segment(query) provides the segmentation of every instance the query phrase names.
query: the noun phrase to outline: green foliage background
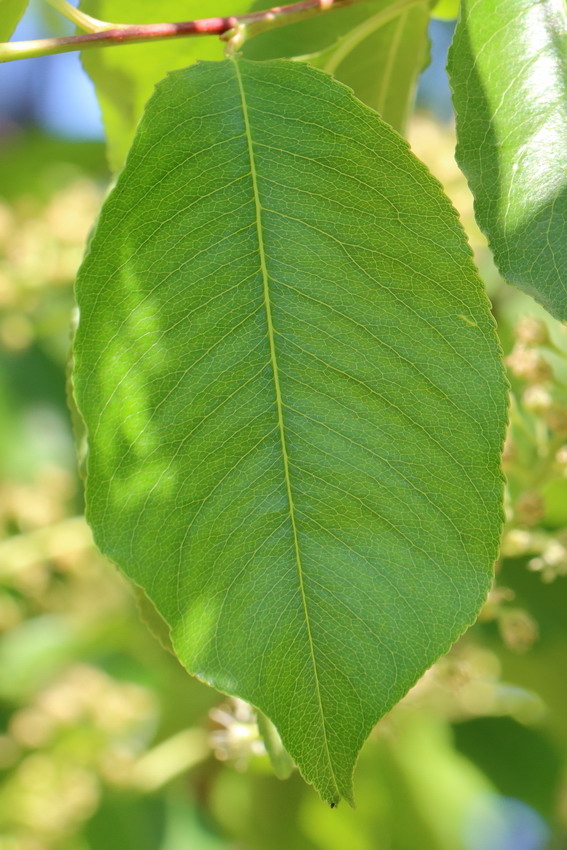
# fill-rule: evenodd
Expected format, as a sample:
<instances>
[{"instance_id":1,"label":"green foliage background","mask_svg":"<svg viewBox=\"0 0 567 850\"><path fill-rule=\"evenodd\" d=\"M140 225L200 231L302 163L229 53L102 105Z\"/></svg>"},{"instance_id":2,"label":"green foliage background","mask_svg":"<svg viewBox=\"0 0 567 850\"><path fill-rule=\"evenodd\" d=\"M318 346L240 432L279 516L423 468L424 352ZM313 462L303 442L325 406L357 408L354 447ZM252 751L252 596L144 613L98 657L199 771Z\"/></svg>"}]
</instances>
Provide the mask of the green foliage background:
<instances>
[{"instance_id":1,"label":"green foliage background","mask_svg":"<svg viewBox=\"0 0 567 850\"><path fill-rule=\"evenodd\" d=\"M473 221L470 196L452 158L452 133L421 116L410 132L417 152L439 176L460 212L491 293L509 363L514 399L505 463L509 480L508 517L497 583L479 621L376 729L363 749L357 770L357 809L329 810L295 773L283 782L274 776L247 705L227 701L189 676L149 632L131 592L115 570L95 552L84 520L65 390L72 280L107 181L101 147L67 144L32 135L3 143L0 171L0 521L4 540L0 544L0 771L0 847L4 850L191 850L296 848L310 850L469 850L513 847L512 824L534 838L531 847L563 847L567 834L565 683L567 580L567 333L535 304L500 281Z\"/></svg>"}]
</instances>

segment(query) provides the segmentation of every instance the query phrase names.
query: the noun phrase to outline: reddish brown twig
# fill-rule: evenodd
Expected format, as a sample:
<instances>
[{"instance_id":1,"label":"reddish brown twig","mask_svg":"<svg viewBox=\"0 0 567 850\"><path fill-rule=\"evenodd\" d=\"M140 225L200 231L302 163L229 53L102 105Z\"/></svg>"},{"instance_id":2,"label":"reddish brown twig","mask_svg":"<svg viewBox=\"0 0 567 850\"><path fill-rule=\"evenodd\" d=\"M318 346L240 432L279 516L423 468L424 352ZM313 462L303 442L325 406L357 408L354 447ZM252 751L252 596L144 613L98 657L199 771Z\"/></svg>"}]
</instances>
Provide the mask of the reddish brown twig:
<instances>
[{"instance_id":1,"label":"reddish brown twig","mask_svg":"<svg viewBox=\"0 0 567 850\"><path fill-rule=\"evenodd\" d=\"M311 16L357 3L362 0L301 0L293 4L274 7L268 10L236 16L207 18L184 22L137 25L122 25L118 28L112 28L71 36L9 43L0 46L0 62L10 61L14 59L80 50L100 46L107 46L181 37L211 35L222 36L242 27L248 27L255 34L265 29L272 28L305 19Z\"/></svg>"}]
</instances>

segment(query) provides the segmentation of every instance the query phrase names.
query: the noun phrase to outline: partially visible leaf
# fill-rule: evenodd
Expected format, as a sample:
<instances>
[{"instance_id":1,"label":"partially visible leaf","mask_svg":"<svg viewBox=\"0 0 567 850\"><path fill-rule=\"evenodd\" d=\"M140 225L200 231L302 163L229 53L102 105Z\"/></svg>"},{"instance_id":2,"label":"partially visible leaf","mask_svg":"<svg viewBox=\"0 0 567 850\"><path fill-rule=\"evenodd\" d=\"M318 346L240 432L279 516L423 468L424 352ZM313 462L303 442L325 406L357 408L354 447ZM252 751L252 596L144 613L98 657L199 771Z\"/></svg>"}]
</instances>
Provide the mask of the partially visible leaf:
<instances>
[{"instance_id":1,"label":"partially visible leaf","mask_svg":"<svg viewBox=\"0 0 567 850\"><path fill-rule=\"evenodd\" d=\"M384 120L403 134L414 98L417 79L428 59L428 44L427 29L429 21L429 5L424 3L403 12L385 25L381 21L381 11L339 40L337 44L318 56L310 58L311 63L331 73L339 80L352 88L357 97L377 111Z\"/></svg>"},{"instance_id":2,"label":"partially visible leaf","mask_svg":"<svg viewBox=\"0 0 567 850\"><path fill-rule=\"evenodd\" d=\"M499 269L506 279L531 294L559 319L567 319L567 9L564 0L508 0L496 3L491 0L463 0L461 14L450 53L449 69L457 118L457 161L467 177L475 198L475 211L478 222L487 235Z\"/></svg>"},{"instance_id":3,"label":"partially visible leaf","mask_svg":"<svg viewBox=\"0 0 567 850\"><path fill-rule=\"evenodd\" d=\"M428 52L427 28L429 20L429 2L405 8L405 4L388 0L373 0L375 2L363 3L283 28L269 31L251 40L245 47L245 55L262 59L306 54L304 58L316 67L324 69L353 89L355 95L378 112L384 120L403 133L415 92L417 78L426 63Z\"/></svg>"},{"instance_id":4,"label":"partially visible leaf","mask_svg":"<svg viewBox=\"0 0 567 850\"><path fill-rule=\"evenodd\" d=\"M301 62L235 60L200 64L167 76L150 102L123 172L105 205L76 287L81 317L75 347L75 390L89 434L87 509L99 546L148 594L170 627L175 652L190 671L220 690L246 699L270 718L299 769L330 803L352 798L351 776L356 756L369 730L477 615L490 583L501 523L502 480L498 463L505 423L506 388L489 307L455 213L436 182L393 130L331 78Z\"/></svg>"},{"instance_id":5,"label":"partially visible leaf","mask_svg":"<svg viewBox=\"0 0 567 850\"><path fill-rule=\"evenodd\" d=\"M28 0L0 0L0 42L7 42L12 35L24 13L28 4Z\"/></svg>"},{"instance_id":6,"label":"partially visible leaf","mask_svg":"<svg viewBox=\"0 0 567 850\"><path fill-rule=\"evenodd\" d=\"M318 53L334 45L343 36L381 10L396 3L396 0L369 0L338 9L292 24L266 31L245 43L243 51L246 57L261 60L277 58L288 58ZM256 0L252 6L252 11L258 11L274 4L265 0Z\"/></svg>"},{"instance_id":7,"label":"partially visible leaf","mask_svg":"<svg viewBox=\"0 0 567 850\"><path fill-rule=\"evenodd\" d=\"M146 102L153 91L155 84L170 71L184 67L200 59L223 59L224 45L218 37L195 37L85 51L82 55L83 65L94 83L102 114L106 134L109 164L114 172L122 166ZM162 0L158 3L149 2L141 3L137 0L81 0L80 9L100 19L121 23L150 23L160 21L179 21L202 17L241 14L249 10L254 0L214 0L204 5L202 0ZM271 4L266 0L262 7Z\"/></svg>"}]
</instances>

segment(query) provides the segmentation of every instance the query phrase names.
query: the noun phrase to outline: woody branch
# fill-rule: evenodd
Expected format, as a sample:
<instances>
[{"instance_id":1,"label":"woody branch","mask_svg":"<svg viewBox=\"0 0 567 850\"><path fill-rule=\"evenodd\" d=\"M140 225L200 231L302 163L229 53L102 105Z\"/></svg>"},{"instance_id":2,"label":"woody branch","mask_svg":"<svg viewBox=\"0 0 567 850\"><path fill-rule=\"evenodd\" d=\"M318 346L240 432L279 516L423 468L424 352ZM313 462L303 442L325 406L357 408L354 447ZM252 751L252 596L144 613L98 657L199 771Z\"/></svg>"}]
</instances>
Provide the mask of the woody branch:
<instances>
[{"instance_id":1,"label":"woody branch","mask_svg":"<svg viewBox=\"0 0 567 850\"><path fill-rule=\"evenodd\" d=\"M101 22L101 29L93 32L86 32L79 35L0 44L0 62L106 46L110 46L192 36L213 36L226 37L235 31L245 28L251 36L263 31L357 3L362 0L300 0L300 2L237 16L206 18L182 22L135 25L114 25ZM407 5L407 0L401 0L400 5Z\"/></svg>"}]
</instances>

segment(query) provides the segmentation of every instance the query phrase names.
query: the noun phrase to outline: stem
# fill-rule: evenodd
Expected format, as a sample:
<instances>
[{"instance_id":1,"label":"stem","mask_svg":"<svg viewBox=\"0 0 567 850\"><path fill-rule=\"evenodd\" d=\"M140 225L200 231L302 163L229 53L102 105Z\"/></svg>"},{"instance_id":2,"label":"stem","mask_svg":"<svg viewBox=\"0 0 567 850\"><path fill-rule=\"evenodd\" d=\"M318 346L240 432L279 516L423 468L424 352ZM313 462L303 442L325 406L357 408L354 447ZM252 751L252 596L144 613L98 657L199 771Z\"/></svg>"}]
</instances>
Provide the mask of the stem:
<instances>
[{"instance_id":1,"label":"stem","mask_svg":"<svg viewBox=\"0 0 567 850\"><path fill-rule=\"evenodd\" d=\"M329 11L349 6L365 0L301 0L292 4L238 16L207 18L190 21L171 23L158 23L142 25L121 25L111 24L110 28L73 36L43 39L0 44L0 63L18 59L36 57L99 47L191 36L215 35L222 37L236 29L240 31L245 27L247 36L255 35L263 31L296 22ZM64 7L61 0L54 0L61 12ZM90 19L98 26L105 23Z\"/></svg>"},{"instance_id":2,"label":"stem","mask_svg":"<svg viewBox=\"0 0 567 850\"><path fill-rule=\"evenodd\" d=\"M51 5L65 17L77 25L81 29L87 32L96 32L113 28L121 28L121 25L109 23L92 17L71 5L67 0L46 0Z\"/></svg>"}]
</instances>

